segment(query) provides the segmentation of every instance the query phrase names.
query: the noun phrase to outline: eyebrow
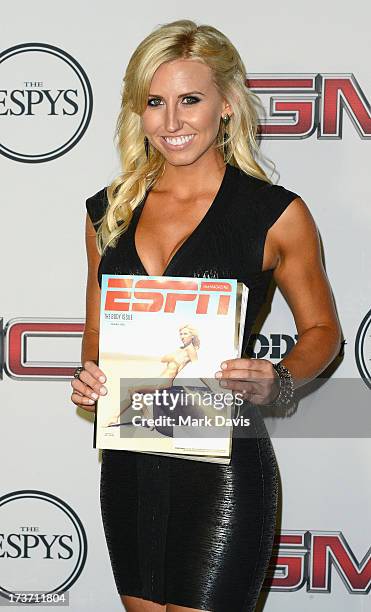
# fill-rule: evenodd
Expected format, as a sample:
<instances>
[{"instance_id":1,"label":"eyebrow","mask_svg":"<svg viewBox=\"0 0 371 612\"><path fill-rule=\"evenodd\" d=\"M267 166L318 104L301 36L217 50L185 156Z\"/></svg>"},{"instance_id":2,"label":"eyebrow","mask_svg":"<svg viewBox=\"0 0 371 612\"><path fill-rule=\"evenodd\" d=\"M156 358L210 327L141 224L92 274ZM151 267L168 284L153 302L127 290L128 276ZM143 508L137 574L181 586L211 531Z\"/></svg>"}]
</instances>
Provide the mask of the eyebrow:
<instances>
[{"instance_id":1,"label":"eyebrow","mask_svg":"<svg viewBox=\"0 0 371 612\"><path fill-rule=\"evenodd\" d=\"M178 98L186 96L193 94L196 94L205 95L204 93L197 91L190 91L192 92L187 92L179 95ZM152 97L156 97L161 98L162 96L155 94L147 94Z\"/></svg>"}]
</instances>

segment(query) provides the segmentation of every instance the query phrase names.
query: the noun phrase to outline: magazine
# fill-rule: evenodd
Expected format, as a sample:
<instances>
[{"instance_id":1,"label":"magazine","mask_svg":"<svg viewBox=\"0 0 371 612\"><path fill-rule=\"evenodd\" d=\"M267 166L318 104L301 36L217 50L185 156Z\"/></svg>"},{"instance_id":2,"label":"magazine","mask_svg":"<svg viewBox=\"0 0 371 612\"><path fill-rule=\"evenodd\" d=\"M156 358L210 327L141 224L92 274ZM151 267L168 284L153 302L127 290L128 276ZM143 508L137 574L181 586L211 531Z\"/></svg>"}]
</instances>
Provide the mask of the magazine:
<instances>
[{"instance_id":1,"label":"magazine","mask_svg":"<svg viewBox=\"0 0 371 612\"><path fill-rule=\"evenodd\" d=\"M108 393L98 399L94 431L94 447L102 449L128 450L188 459L229 464L231 455L233 419L236 407L236 398L230 389L223 389L215 375L223 360L241 356L242 343L247 306L248 288L236 279L224 279L102 274L98 365L108 378L105 384Z\"/></svg>"}]
</instances>

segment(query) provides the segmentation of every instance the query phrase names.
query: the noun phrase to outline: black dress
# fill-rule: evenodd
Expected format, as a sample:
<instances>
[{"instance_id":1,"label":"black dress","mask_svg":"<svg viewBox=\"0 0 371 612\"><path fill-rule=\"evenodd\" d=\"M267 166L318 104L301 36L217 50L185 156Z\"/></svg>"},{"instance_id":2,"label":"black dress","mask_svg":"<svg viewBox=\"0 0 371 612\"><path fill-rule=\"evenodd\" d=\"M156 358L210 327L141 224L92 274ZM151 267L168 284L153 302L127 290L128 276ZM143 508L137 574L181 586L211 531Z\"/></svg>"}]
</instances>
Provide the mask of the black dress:
<instances>
[{"instance_id":1,"label":"black dress","mask_svg":"<svg viewBox=\"0 0 371 612\"><path fill-rule=\"evenodd\" d=\"M275 454L258 409L246 402L245 410L251 418L250 437L233 436L231 465L215 464L127 451L107 450L102 451L101 482L101 508L104 529L114 577L119 594L139 597L163 604L168 603L214 612L252 612L255 608L272 552L277 506L278 478ZM261 272L266 233L297 194L284 188L250 176L228 163L219 191L203 219L175 254L164 272L166 276L221 278L236 278L246 284L250 290L243 348L247 345L253 323L265 299L273 270ZM134 234L146 196L135 210L128 231L122 235L116 247L108 250L101 260L98 272L99 284L102 273L147 275L135 248ZM107 203L105 188L86 200L87 211L95 226Z\"/></svg>"}]
</instances>

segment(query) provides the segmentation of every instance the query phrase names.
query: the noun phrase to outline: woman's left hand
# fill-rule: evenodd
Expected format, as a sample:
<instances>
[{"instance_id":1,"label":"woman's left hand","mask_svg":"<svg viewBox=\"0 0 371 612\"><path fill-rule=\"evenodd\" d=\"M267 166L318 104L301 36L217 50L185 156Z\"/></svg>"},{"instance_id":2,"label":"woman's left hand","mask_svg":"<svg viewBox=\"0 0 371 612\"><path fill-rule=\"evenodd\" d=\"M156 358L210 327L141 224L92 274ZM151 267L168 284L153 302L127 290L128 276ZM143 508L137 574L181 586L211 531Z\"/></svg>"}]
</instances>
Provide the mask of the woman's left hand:
<instances>
[{"instance_id":1,"label":"woman's left hand","mask_svg":"<svg viewBox=\"0 0 371 612\"><path fill-rule=\"evenodd\" d=\"M245 358L236 358L223 361L221 365L221 370L215 373L215 377L220 380L220 385L225 389L230 389L241 394L243 398L254 404L263 405L271 403L278 395L280 386L280 382L278 374L270 361L265 359Z\"/></svg>"}]
</instances>

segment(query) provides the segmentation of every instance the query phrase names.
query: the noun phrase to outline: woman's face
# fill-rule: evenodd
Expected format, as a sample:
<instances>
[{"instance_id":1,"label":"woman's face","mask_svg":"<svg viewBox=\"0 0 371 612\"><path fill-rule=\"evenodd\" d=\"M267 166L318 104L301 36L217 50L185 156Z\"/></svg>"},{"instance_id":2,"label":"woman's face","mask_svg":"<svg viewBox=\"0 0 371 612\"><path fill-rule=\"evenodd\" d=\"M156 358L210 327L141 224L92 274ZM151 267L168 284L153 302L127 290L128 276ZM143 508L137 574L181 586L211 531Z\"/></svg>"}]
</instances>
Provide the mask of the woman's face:
<instances>
[{"instance_id":1,"label":"woman's face","mask_svg":"<svg viewBox=\"0 0 371 612\"><path fill-rule=\"evenodd\" d=\"M192 341L192 334L190 330L186 328L184 328L180 330L180 338L184 345L187 345L191 343Z\"/></svg>"},{"instance_id":2,"label":"woman's face","mask_svg":"<svg viewBox=\"0 0 371 612\"><path fill-rule=\"evenodd\" d=\"M186 165L191 164L212 148L216 140L221 118L227 112L231 115L231 110L228 104L222 98L213 82L211 69L199 61L187 59L180 59L164 63L156 71L152 79L146 109L142 116L142 126L145 134L152 145L159 150L166 160L173 165ZM182 135L191 137L188 142L182 142L178 140ZM173 142L166 142L165 137L173 138Z\"/></svg>"}]
</instances>

